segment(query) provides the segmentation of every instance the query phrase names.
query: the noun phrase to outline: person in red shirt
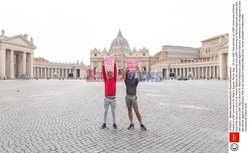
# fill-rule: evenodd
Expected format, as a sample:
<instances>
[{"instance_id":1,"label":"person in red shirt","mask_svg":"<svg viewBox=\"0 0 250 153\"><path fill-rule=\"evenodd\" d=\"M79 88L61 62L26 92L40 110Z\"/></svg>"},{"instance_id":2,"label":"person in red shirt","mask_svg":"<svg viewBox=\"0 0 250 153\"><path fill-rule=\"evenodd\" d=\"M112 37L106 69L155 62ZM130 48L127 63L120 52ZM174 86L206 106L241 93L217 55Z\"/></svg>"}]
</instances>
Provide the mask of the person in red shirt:
<instances>
[{"instance_id":1,"label":"person in red shirt","mask_svg":"<svg viewBox=\"0 0 250 153\"><path fill-rule=\"evenodd\" d=\"M113 121L113 128L116 129L117 129L116 120L116 115L115 111L116 107L116 86L117 72L116 63L116 59L115 57L114 66L114 72L110 71L106 73L105 67L104 64L104 59L102 62L102 69L103 77L105 85L105 90L104 107L105 111L104 112L104 122L102 126L101 125L101 129L104 129L106 126L107 116L109 105L111 106L111 109Z\"/></svg>"}]
</instances>

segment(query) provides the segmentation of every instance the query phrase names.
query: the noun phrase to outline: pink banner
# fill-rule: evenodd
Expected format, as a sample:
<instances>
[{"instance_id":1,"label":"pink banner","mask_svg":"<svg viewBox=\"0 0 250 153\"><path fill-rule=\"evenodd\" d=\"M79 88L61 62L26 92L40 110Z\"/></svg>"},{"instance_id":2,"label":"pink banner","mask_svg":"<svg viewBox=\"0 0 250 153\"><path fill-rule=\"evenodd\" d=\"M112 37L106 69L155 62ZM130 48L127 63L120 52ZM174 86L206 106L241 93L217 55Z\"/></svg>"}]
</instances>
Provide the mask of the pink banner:
<instances>
[{"instance_id":1,"label":"pink banner","mask_svg":"<svg viewBox=\"0 0 250 153\"><path fill-rule=\"evenodd\" d=\"M115 58L117 58L113 55L108 55L110 56L106 56L104 57L104 61L105 69L108 71L113 71Z\"/></svg>"},{"instance_id":2,"label":"pink banner","mask_svg":"<svg viewBox=\"0 0 250 153\"><path fill-rule=\"evenodd\" d=\"M126 60L125 62L127 66L128 70L133 71L137 70L138 64L138 60L134 59L128 59L130 60Z\"/></svg>"}]
</instances>

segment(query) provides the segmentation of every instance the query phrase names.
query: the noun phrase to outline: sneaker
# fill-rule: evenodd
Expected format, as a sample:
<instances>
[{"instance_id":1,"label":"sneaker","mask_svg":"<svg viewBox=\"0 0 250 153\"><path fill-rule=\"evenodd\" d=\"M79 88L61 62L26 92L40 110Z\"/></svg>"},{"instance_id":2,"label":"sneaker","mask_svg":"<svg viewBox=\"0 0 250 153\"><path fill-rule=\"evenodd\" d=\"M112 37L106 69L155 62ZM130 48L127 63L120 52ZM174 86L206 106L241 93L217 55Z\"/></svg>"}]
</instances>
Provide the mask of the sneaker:
<instances>
[{"instance_id":1,"label":"sneaker","mask_svg":"<svg viewBox=\"0 0 250 153\"><path fill-rule=\"evenodd\" d=\"M128 128L128 130L133 129L134 129L134 124L130 124Z\"/></svg>"},{"instance_id":2,"label":"sneaker","mask_svg":"<svg viewBox=\"0 0 250 153\"><path fill-rule=\"evenodd\" d=\"M141 125L141 130L145 130L143 131L147 130L145 126L142 124Z\"/></svg>"},{"instance_id":3,"label":"sneaker","mask_svg":"<svg viewBox=\"0 0 250 153\"><path fill-rule=\"evenodd\" d=\"M113 124L113 128L116 129L117 129L117 125L115 124Z\"/></svg>"},{"instance_id":4,"label":"sneaker","mask_svg":"<svg viewBox=\"0 0 250 153\"><path fill-rule=\"evenodd\" d=\"M107 128L106 127L106 123L103 123L102 127L101 125L101 129Z\"/></svg>"}]
</instances>

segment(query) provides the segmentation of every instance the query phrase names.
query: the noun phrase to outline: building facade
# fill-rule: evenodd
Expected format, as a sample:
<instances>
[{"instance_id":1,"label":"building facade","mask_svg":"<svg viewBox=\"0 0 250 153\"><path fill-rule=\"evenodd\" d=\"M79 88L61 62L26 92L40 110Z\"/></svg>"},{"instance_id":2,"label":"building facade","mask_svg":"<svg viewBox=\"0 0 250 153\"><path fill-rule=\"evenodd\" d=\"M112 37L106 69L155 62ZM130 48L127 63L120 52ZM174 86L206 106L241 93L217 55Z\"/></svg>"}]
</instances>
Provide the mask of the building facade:
<instances>
[{"instance_id":1,"label":"building facade","mask_svg":"<svg viewBox=\"0 0 250 153\"><path fill-rule=\"evenodd\" d=\"M33 38L28 39L28 34L21 35L9 36L11 37L5 36L5 31L2 29L0 37L0 79L10 79L27 77L32 79L33 78L47 79L49 78L53 79L54 78L61 78L68 79L66 78L77 79L83 79L87 77L87 70L90 68L82 62L69 63L51 62L41 57L37 58L33 58L36 47L33 43Z\"/></svg>"},{"instance_id":2,"label":"building facade","mask_svg":"<svg viewBox=\"0 0 250 153\"><path fill-rule=\"evenodd\" d=\"M118 72L123 71L125 67L125 60L130 59L137 59L139 62L139 67L141 71L150 72L161 72L164 79L177 78L182 76L194 79L228 79L228 34L219 35L202 41L201 40L202 46L197 48L181 46L163 45L161 51L152 56L149 55L149 50L144 47L138 50L134 48L131 51L128 41L123 36L120 30L119 31L116 38L112 41L109 50L103 49L102 51L95 48L90 53L90 67L81 62L71 63L65 63L51 62L43 58L33 58L36 47L33 43L33 38L28 39L28 34L11 36L10 37L6 36L3 29L0 36L0 79L7 79L20 78L24 76L39 78L43 79L52 78L72 78L76 79L78 78L82 79L87 78L87 70L94 70L94 72L101 72L102 60L104 56L111 54L115 54L117 57Z\"/></svg>"},{"instance_id":3,"label":"building facade","mask_svg":"<svg viewBox=\"0 0 250 153\"><path fill-rule=\"evenodd\" d=\"M4 30L1 31L0 40L0 79L8 79L19 78L23 76L23 75L27 76L31 78L33 77L33 59L34 51L36 47L33 43L33 38L31 37L28 41L28 36L27 34L21 35L17 35L9 37L5 36L5 34Z\"/></svg>"},{"instance_id":4,"label":"building facade","mask_svg":"<svg viewBox=\"0 0 250 153\"><path fill-rule=\"evenodd\" d=\"M137 59L139 62L139 67L141 71L151 72L162 72L163 78L167 79L172 78L177 78L182 76L194 79L227 79L228 77L227 71L228 65L228 34L219 35L202 41L202 47L196 48L181 46L163 45L161 51L152 56L149 55L149 50L144 47L138 51L134 48L133 50L130 49L128 41L123 37L120 29L117 36L112 42L109 51L105 49L101 51L96 48L90 51L90 69L96 72L101 72L101 63L104 56L111 54L116 54L117 58L117 63L119 71L123 70L125 66L125 59Z\"/></svg>"},{"instance_id":5,"label":"building facade","mask_svg":"<svg viewBox=\"0 0 250 153\"><path fill-rule=\"evenodd\" d=\"M145 71L148 71L150 67L150 62L149 58L150 58L149 54L149 50L144 47L142 49L136 50L136 48L134 48L131 50L128 42L123 36L120 30L119 31L117 36L111 43L109 51L107 51L105 47L102 51L97 49L96 48L90 51L90 69L93 70L95 71L93 72L101 72L102 70L102 60L104 57L105 56L110 54L114 54L117 56L117 60L118 70L119 72L123 70L125 67L125 60L130 59L137 59L139 62L139 67Z\"/></svg>"},{"instance_id":6,"label":"building facade","mask_svg":"<svg viewBox=\"0 0 250 153\"><path fill-rule=\"evenodd\" d=\"M83 63L84 62L79 63L78 61L75 63L65 63L55 62L51 62L41 57L37 58L34 58L34 63L33 70L34 74L32 75L36 78L41 79L53 79L57 78L66 79L86 79L87 75L88 66Z\"/></svg>"},{"instance_id":7,"label":"building facade","mask_svg":"<svg viewBox=\"0 0 250 153\"><path fill-rule=\"evenodd\" d=\"M157 59L156 64L151 65L150 70L154 72L159 71L163 72L163 78L167 78L167 79L172 77L177 78L182 76L194 79L228 79L228 34L219 35L202 41L202 47L198 48L194 48L179 46L174 46L166 45L162 47L162 51L156 54Z\"/></svg>"}]
</instances>

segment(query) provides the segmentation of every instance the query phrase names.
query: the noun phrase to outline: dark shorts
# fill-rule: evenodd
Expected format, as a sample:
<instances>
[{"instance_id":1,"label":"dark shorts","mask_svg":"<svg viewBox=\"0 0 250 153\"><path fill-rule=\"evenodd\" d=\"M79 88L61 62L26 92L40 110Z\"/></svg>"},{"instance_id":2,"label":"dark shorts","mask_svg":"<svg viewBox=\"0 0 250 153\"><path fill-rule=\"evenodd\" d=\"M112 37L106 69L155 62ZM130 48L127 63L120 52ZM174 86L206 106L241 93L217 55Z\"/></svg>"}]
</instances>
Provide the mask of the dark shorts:
<instances>
[{"instance_id":1,"label":"dark shorts","mask_svg":"<svg viewBox=\"0 0 250 153\"><path fill-rule=\"evenodd\" d=\"M138 107L137 98L137 96L133 95L126 95L125 100L126 98L126 105L128 108L131 107L131 106L135 108L136 107Z\"/></svg>"}]
</instances>

